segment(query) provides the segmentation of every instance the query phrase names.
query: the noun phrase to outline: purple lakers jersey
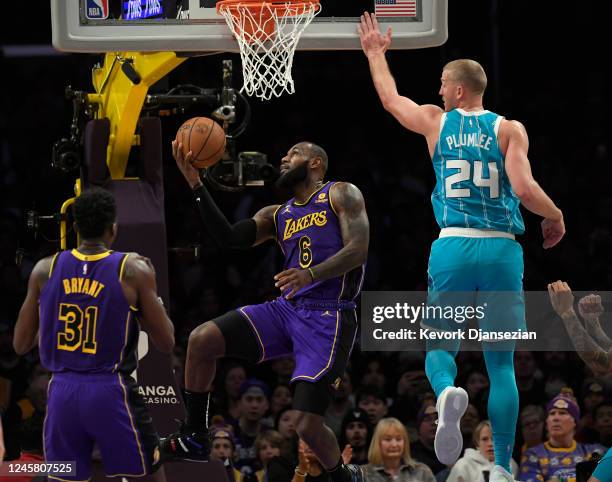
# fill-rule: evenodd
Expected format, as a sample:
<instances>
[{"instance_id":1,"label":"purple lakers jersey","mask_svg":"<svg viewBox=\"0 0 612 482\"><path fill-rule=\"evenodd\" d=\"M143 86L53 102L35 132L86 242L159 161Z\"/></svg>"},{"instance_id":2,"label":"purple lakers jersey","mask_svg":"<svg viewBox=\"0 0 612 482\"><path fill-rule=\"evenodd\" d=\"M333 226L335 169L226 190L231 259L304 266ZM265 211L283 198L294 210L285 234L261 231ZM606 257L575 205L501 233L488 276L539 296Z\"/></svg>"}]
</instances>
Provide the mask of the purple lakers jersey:
<instances>
[{"instance_id":1,"label":"purple lakers jersey","mask_svg":"<svg viewBox=\"0 0 612 482\"><path fill-rule=\"evenodd\" d=\"M284 269L296 268L306 269L322 262L334 255L344 246L339 222L329 192L335 182L327 182L310 196L305 202L301 203L292 198L277 209L274 216L277 239L285 257ZM330 301L352 301L359 293L363 282L364 266L362 265L339 277L315 282L301 289L295 296Z\"/></svg>"},{"instance_id":2,"label":"purple lakers jersey","mask_svg":"<svg viewBox=\"0 0 612 482\"><path fill-rule=\"evenodd\" d=\"M136 351L140 328L135 320L136 308L130 306L124 294L121 281L127 253L109 251L94 255L85 255L75 250L57 253L52 262L49 279L41 291L39 303L40 328L39 333L39 351L42 364L52 372L64 372L68 371L97 373L118 371L129 373L136 368Z\"/></svg>"}]
</instances>

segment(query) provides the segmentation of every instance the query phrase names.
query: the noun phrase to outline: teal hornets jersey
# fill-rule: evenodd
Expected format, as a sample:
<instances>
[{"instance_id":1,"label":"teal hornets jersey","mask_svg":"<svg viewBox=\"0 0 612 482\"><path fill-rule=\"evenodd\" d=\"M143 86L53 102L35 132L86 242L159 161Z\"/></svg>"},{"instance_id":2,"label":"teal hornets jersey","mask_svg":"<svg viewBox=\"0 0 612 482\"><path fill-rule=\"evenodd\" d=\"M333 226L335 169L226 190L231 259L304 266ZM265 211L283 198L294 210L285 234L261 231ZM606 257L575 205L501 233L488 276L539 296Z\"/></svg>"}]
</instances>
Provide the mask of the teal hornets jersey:
<instances>
[{"instance_id":1,"label":"teal hornets jersey","mask_svg":"<svg viewBox=\"0 0 612 482\"><path fill-rule=\"evenodd\" d=\"M496 230L519 235L524 232L524 224L519 208L520 202L513 191L505 171L504 158L498 144L497 136L502 117L486 110L475 112L467 112L461 109L455 109L443 114L440 129L440 134L432 160L437 182L431 198L435 216L440 227L459 227Z\"/></svg>"}]
</instances>

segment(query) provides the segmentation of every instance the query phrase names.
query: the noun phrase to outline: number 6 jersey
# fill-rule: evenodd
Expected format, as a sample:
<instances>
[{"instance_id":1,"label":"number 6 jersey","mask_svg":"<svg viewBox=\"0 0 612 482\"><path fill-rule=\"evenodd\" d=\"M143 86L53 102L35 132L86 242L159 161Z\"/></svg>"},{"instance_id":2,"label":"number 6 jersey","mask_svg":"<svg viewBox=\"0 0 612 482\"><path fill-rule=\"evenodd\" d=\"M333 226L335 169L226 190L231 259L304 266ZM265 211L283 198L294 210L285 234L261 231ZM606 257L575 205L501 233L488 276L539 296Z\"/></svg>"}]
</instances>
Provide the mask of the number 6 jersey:
<instances>
[{"instance_id":1,"label":"number 6 jersey","mask_svg":"<svg viewBox=\"0 0 612 482\"><path fill-rule=\"evenodd\" d=\"M49 279L42 289L39 302L39 351L42 364L52 372L84 372L99 373L119 371L128 374L136 368L136 352L139 330L135 317L137 309L130 306L124 294L121 282L127 254L119 252L109 251L93 255L85 255L74 249L56 254L52 262Z\"/></svg>"},{"instance_id":2,"label":"number 6 jersey","mask_svg":"<svg viewBox=\"0 0 612 482\"><path fill-rule=\"evenodd\" d=\"M275 213L274 218L276 229L277 240L285 257L284 270L292 268L303 269L313 267L334 255L344 247L339 221L329 192L336 182L327 182L317 190L303 203L299 203L293 198L280 206ZM365 269L363 264L339 277L315 282L301 289L296 296L327 301L353 301L357 296L361 288Z\"/></svg>"}]
</instances>

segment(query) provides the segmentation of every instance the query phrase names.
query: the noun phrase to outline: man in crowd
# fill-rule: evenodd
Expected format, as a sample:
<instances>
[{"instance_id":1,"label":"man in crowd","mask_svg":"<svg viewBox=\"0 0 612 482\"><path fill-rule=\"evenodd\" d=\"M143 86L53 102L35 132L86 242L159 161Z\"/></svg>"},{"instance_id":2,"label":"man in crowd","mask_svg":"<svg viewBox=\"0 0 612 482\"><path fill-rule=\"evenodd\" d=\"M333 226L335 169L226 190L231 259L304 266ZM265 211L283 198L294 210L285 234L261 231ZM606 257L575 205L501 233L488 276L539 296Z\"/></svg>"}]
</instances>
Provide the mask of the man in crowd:
<instances>
[{"instance_id":1,"label":"man in crowd","mask_svg":"<svg viewBox=\"0 0 612 482\"><path fill-rule=\"evenodd\" d=\"M240 386L240 397L241 415L237 422L233 424L233 428L235 439L235 466L242 474L255 473L259 468L255 446L255 441L257 436L269 428L262 424L262 420L269 407L269 388L263 381L253 378L249 378Z\"/></svg>"},{"instance_id":2,"label":"man in crowd","mask_svg":"<svg viewBox=\"0 0 612 482\"><path fill-rule=\"evenodd\" d=\"M381 388L374 386L370 386L366 385L359 390L356 401L357 407L367 413L373 427L375 427L378 422L388 414L388 402L384 392Z\"/></svg>"},{"instance_id":3,"label":"man in crowd","mask_svg":"<svg viewBox=\"0 0 612 482\"><path fill-rule=\"evenodd\" d=\"M576 426L580 418L580 409L570 390L565 389L548 403L546 410L547 414L546 423L548 438L546 442L526 450L521 462L519 480L526 482L536 482L547 481L553 477L575 480L577 463L590 459L594 452L599 452L600 456L606 451L603 446L596 444L584 444L576 442L574 437Z\"/></svg>"},{"instance_id":4,"label":"man in crowd","mask_svg":"<svg viewBox=\"0 0 612 482\"><path fill-rule=\"evenodd\" d=\"M368 451L372 434L372 428L368 415L363 411L357 409L349 411L342 421L340 441L340 446L343 447L350 445L352 452L350 463L360 465L364 465L368 463Z\"/></svg>"},{"instance_id":5,"label":"man in crowd","mask_svg":"<svg viewBox=\"0 0 612 482\"><path fill-rule=\"evenodd\" d=\"M447 467L437 459L434 449L434 441L436 433L436 428L437 414L435 404L434 406L430 400L426 400L418 411L416 425L418 433L418 440L411 444L411 456L416 460L423 463L429 467L435 475Z\"/></svg>"}]
</instances>

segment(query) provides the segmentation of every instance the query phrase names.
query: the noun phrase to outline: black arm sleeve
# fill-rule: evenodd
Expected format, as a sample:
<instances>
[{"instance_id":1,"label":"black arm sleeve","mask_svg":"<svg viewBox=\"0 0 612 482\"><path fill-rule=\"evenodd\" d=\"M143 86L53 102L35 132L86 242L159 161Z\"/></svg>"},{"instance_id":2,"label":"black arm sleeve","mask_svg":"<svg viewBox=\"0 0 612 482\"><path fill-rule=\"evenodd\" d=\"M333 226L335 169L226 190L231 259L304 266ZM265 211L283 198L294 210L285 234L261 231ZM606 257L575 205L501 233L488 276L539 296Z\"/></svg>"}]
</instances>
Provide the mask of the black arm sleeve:
<instances>
[{"instance_id":1,"label":"black arm sleeve","mask_svg":"<svg viewBox=\"0 0 612 482\"><path fill-rule=\"evenodd\" d=\"M251 218L239 221L231 226L227 219L217 206L205 187L202 185L193 190L193 192L202 221L217 244L222 247L239 248L247 248L253 246L255 242L257 228L255 220Z\"/></svg>"}]
</instances>

